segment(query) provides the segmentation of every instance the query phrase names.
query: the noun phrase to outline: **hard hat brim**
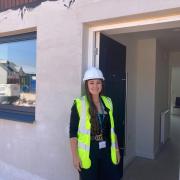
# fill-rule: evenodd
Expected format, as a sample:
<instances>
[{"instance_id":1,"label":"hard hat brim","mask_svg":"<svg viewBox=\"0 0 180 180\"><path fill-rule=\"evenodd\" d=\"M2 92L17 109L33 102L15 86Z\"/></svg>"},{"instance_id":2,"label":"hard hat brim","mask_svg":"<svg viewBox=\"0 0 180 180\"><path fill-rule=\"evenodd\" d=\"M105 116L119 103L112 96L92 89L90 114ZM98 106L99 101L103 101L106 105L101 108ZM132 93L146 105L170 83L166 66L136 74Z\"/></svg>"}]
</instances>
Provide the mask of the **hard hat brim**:
<instances>
[{"instance_id":1,"label":"hard hat brim","mask_svg":"<svg viewBox=\"0 0 180 180\"><path fill-rule=\"evenodd\" d=\"M88 78L83 78L83 80L84 82L88 80L90 80L99 79L104 81L106 79L104 78L97 78L99 77L95 78L90 77Z\"/></svg>"}]
</instances>

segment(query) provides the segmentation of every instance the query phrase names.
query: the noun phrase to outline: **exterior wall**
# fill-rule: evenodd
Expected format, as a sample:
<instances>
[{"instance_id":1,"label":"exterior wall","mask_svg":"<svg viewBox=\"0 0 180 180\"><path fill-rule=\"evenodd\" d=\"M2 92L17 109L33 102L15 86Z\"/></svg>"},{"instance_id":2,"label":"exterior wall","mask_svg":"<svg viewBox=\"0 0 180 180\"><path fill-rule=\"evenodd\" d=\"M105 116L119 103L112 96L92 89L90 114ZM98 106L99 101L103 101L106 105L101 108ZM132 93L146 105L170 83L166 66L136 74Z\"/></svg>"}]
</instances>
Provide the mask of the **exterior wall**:
<instances>
[{"instance_id":1,"label":"exterior wall","mask_svg":"<svg viewBox=\"0 0 180 180\"><path fill-rule=\"evenodd\" d=\"M160 123L161 112L168 109L168 101L169 97L168 93L169 87L169 63L168 54L161 46L157 40L156 62L156 69L155 96L155 110L154 129L154 151L155 155L159 150L160 146L160 133L161 135L160 129L161 121Z\"/></svg>"},{"instance_id":2,"label":"exterior wall","mask_svg":"<svg viewBox=\"0 0 180 180\"><path fill-rule=\"evenodd\" d=\"M133 0L135 1L127 0L128 1L120 0L110 0L112 1L106 0L85 0L87 1L82 0L78 0L77 2L77 6L78 18L83 22L89 22L98 20L102 20L124 16L132 15L137 14L141 14L151 12L155 12L157 11L171 9L180 7L180 2L177 0L166 1L158 0L153 0L150 2L147 0Z\"/></svg>"},{"instance_id":3,"label":"exterior wall","mask_svg":"<svg viewBox=\"0 0 180 180\"><path fill-rule=\"evenodd\" d=\"M36 66L37 70L37 90L36 121L34 124L28 124L4 120L0 120L0 133L1 141L0 148L1 150L0 155L1 157L0 164L6 163L7 170L12 178L16 180L21 179L21 173L24 169L26 176L29 172L31 175L31 179L38 177L51 180L65 179L69 180L78 179L78 174L73 168L69 143L68 132L69 119L71 107L74 97L81 95L81 77L82 55L82 24L78 22L74 12L65 8L60 2L46 2L36 8L26 12L22 20L19 14L19 10L15 11L10 10L1 14L1 20L0 31L1 33L35 27L37 28L37 62ZM11 171L12 166L16 171ZM3 17L7 20L2 21Z\"/></svg>"},{"instance_id":4,"label":"exterior wall","mask_svg":"<svg viewBox=\"0 0 180 180\"><path fill-rule=\"evenodd\" d=\"M10 165L16 168L13 179L20 179L17 177L18 171L22 173L22 169L30 173L34 177L37 175L45 179L55 180L62 179L70 180L74 179L78 179L78 175L73 168L71 159L67 129L69 121L70 108L75 97L81 95L81 78L86 66L87 50L82 47L88 47L86 38L81 39L87 32L86 26L82 23L88 23L92 21L123 17L126 16L180 7L180 0L175 0L169 1L155 0L151 1L145 0L126 1L120 0L77 0L71 9L66 9L61 1L44 2L40 5L33 9L27 10L22 18L19 10L9 10L0 14L0 36L11 34L27 31L31 31L32 28L37 29L37 93L36 122L33 124L27 124L16 122L0 120L0 138L1 136L0 153L1 161L7 162L6 170L11 170ZM152 120L154 117L154 88L155 84L154 80L155 52L155 40L151 39L146 41L140 41L138 44L138 57L137 68L144 66L137 74L137 85L136 106L136 137L138 139L136 147L137 154L141 155L141 150L146 151L148 156L152 156L153 150L153 138L146 135L147 129L152 136L153 132ZM140 55L144 47L144 53ZM132 126L132 134L135 133ZM129 97L133 96L131 93Z\"/></svg>"},{"instance_id":5,"label":"exterior wall","mask_svg":"<svg viewBox=\"0 0 180 180\"><path fill-rule=\"evenodd\" d=\"M139 156L149 158L154 158L154 148L153 150L154 144L154 115L155 93L155 74L156 52L156 39L144 39L142 40L138 40L137 65L137 85L136 106L136 154Z\"/></svg>"}]
</instances>

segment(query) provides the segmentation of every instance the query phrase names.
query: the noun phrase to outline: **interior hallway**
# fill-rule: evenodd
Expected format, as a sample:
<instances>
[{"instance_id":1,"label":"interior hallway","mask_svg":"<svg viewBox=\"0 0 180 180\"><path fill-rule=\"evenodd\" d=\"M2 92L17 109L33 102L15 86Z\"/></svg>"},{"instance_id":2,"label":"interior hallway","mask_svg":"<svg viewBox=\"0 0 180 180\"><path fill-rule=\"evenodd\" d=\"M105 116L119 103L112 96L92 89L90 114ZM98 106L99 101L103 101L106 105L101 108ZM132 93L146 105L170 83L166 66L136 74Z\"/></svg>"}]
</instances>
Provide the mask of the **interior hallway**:
<instances>
[{"instance_id":1,"label":"interior hallway","mask_svg":"<svg viewBox=\"0 0 180 180\"><path fill-rule=\"evenodd\" d=\"M179 175L180 155L180 116L176 116L174 114L171 118L171 135L170 133L171 138L167 143L165 146L158 155L156 159L157 160L150 160L142 158L137 158L125 169L124 176L123 180L179 180Z\"/></svg>"}]
</instances>

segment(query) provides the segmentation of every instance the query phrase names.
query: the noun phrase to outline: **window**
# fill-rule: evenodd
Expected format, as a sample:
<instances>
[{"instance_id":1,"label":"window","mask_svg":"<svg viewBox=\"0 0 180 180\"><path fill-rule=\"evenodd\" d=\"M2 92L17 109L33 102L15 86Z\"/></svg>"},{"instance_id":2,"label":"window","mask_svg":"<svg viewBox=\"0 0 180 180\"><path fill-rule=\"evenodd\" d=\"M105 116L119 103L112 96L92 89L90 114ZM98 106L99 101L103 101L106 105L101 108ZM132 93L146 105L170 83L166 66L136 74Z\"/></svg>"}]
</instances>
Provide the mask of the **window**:
<instances>
[{"instance_id":1,"label":"window","mask_svg":"<svg viewBox=\"0 0 180 180\"><path fill-rule=\"evenodd\" d=\"M32 123L35 119L36 90L36 34L35 32L29 33L13 36L4 37L0 37L0 119L6 119L20 121L28 122Z\"/></svg>"}]
</instances>

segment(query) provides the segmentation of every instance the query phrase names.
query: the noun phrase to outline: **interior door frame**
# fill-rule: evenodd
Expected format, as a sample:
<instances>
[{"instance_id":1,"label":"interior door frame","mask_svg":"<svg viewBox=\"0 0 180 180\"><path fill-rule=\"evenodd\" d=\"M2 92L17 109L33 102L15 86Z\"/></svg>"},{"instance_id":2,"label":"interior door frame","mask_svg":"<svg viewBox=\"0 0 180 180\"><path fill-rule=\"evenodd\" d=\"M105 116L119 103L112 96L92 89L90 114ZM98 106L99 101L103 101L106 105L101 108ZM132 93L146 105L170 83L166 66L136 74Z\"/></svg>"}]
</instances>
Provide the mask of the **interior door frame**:
<instances>
[{"instance_id":1,"label":"interior door frame","mask_svg":"<svg viewBox=\"0 0 180 180\"><path fill-rule=\"evenodd\" d=\"M173 28L179 28L180 26L180 8L175 8L177 9L166 10L148 13L131 16L123 17L115 20L109 19L111 20L104 20L101 22L91 22L89 27L87 29L87 65L88 67L93 66L99 67L99 48L100 32L102 32L108 30L112 30L118 29L119 34L123 33L138 32L143 31ZM128 134L127 119L125 121L125 132L127 133L125 136L126 153L124 154L128 155L128 139L127 141ZM125 164L127 164L132 160L127 157L127 161L125 157ZM126 117L127 117L127 108L126 111L125 109ZM128 95L127 93L126 98L126 100ZM126 102L126 107L127 105L127 100Z\"/></svg>"},{"instance_id":2,"label":"interior door frame","mask_svg":"<svg viewBox=\"0 0 180 180\"><path fill-rule=\"evenodd\" d=\"M98 22L91 23L89 28L88 29L88 60L87 64L88 66L97 65L98 68L98 57L95 53L98 40L100 36L100 32L107 30L113 30L117 29L119 30L119 34L124 33L136 32L152 30L164 29L173 28L179 28L180 26L180 12L180 8L178 9L167 10L155 12L137 15L135 16L130 16L121 18L114 20L109 20L97 23Z\"/></svg>"},{"instance_id":3,"label":"interior door frame","mask_svg":"<svg viewBox=\"0 0 180 180\"><path fill-rule=\"evenodd\" d=\"M99 57L100 51L99 53L100 49L100 34L101 32L99 31L97 32L95 32L95 40L94 44L95 42L94 46L95 48L94 52L95 50L94 55L94 65L95 67L99 67ZM126 130L127 126L127 85L128 79L127 72L126 74L126 88L125 103L125 116L124 123L125 121L124 127L125 125L124 143L124 147L122 148L124 151L124 156L126 156L126 152L127 140L127 128ZM125 71L126 72L126 68Z\"/></svg>"}]
</instances>

